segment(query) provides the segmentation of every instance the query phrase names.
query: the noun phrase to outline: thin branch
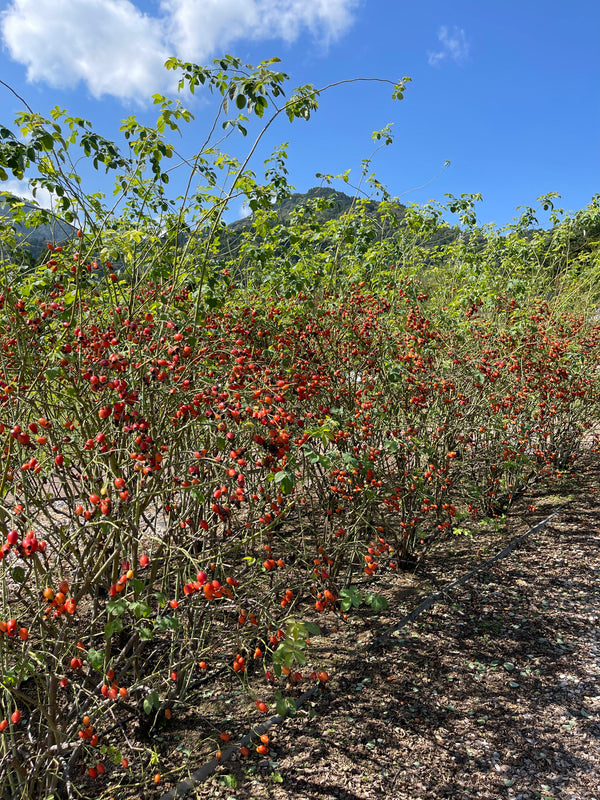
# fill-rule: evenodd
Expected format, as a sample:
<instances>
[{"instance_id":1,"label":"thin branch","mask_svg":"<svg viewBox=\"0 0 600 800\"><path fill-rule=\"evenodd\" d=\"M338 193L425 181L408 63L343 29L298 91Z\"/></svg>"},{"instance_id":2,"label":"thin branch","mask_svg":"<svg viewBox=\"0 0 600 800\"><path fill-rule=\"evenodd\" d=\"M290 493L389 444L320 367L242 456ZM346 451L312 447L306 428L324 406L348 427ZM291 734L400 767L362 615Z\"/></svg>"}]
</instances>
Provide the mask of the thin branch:
<instances>
[{"instance_id":1,"label":"thin branch","mask_svg":"<svg viewBox=\"0 0 600 800\"><path fill-rule=\"evenodd\" d=\"M16 96L26 107L31 114L34 113L32 109L23 97L22 97L8 84L0 79L0 83Z\"/></svg>"}]
</instances>

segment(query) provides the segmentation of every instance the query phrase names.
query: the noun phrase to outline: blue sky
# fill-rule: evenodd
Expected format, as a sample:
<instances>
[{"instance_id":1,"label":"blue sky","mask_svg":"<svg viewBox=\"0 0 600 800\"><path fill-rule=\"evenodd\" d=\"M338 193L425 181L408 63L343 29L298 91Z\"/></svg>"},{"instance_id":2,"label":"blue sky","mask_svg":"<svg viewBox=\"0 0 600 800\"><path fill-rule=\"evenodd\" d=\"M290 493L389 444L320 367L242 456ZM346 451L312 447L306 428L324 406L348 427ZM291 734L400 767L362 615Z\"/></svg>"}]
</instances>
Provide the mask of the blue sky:
<instances>
[{"instance_id":1,"label":"blue sky","mask_svg":"<svg viewBox=\"0 0 600 800\"><path fill-rule=\"evenodd\" d=\"M391 193L406 202L444 201L444 194L480 192L485 200L477 206L481 222L509 223L519 205L537 206L536 198L551 191L562 194L558 204L571 212L584 207L600 189L600 4L593 0L502 0L280 0L0 0L0 77L44 116L56 104L90 120L104 137L118 138L119 120L133 114L149 124L157 114L148 100L154 92L170 93L172 77L161 66L171 54L202 64L227 52L250 64L278 55L281 69L290 75L289 89L308 83L318 86L353 77L412 78L403 101L393 103L389 87L368 83L349 84L322 95L318 112L310 122L280 120L266 138L253 165L258 173L274 145L289 141L289 180L300 192L320 183L314 173L341 173L350 169L351 180L359 181L361 161L373 151L371 132L393 122L394 144L375 155L372 168ZM196 117L179 146L190 155L207 130L215 108L205 96L179 96ZM0 122L13 129L13 117L23 107L10 92L0 85ZM87 191L109 190L99 175L84 173ZM226 147L241 157L250 143L243 140ZM26 191L12 182L3 189Z\"/></svg>"}]
</instances>

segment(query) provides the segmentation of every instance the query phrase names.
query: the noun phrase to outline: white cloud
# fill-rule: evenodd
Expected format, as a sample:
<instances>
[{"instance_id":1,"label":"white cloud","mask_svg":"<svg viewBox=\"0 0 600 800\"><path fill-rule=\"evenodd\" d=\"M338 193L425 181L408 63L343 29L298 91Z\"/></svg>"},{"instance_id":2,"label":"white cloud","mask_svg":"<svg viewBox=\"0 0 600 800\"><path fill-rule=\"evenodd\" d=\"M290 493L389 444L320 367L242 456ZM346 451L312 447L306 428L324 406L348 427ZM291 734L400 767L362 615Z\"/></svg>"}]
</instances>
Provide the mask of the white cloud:
<instances>
[{"instance_id":1,"label":"white cloud","mask_svg":"<svg viewBox=\"0 0 600 800\"><path fill-rule=\"evenodd\" d=\"M27 180L19 180L14 178L6 181L0 182L0 192L7 192L22 199L32 201L41 207L47 209L52 209L55 198L46 188L41 187L37 189L35 198Z\"/></svg>"},{"instance_id":2,"label":"white cloud","mask_svg":"<svg viewBox=\"0 0 600 800\"><path fill-rule=\"evenodd\" d=\"M132 0L12 0L0 18L2 37L11 57L26 66L29 81L41 81L55 87L74 87L82 81L96 98L106 94L122 98L147 99L153 92L165 90L173 80L173 74L164 71L163 62L172 55L202 63L236 41L279 39L292 43L304 30L324 44L342 35L353 24L352 12L361 0L159 0L157 14L144 13Z\"/></svg>"},{"instance_id":3,"label":"white cloud","mask_svg":"<svg viewBox=\"0 0 600 800\"><path fill-rule=\"evenodd\" d=\"M236 219L242 219L251 216L252 211L247 201L244 201L240 206L238 211L238 215Z\"/></svg>"},{"instance_id":4,"label":"white cloud","mask_svg":"<svg viewBox=\"0 0 600 800\"><path fill-rule=\"evenodd\" d=\"M287 42L294 42L304 29L308 29L313 35L326 43L342 35L352 24L352 9L358 4L358 0L205 0L201 3L196 0L161 0L161 7L170 23L169 34L181 58L203 61L217 50L235 41L249 38L257 40L279 38Z\"/></svg>"},{"instance_id":5,"label":"white cloud","mask_svg":"<svg viewBox=\"0 0 600 800\"><path fill-rule=\"evenodd\" d=\"M428 52L428 63L432 66L438 66L442 61L449 60L459 63L464 61L468 57L469 51L469 44L466 38L465 32L462 28L453 27L451 31L445 26L442 26L438 31L438 39L441 45L441 49L435 52Z\"/></svg>"},{"instance_id":6,"label":"white cloud","mask_svg":"<svg viewBox=\"0 0 600 800\"><path fill-rule=\"evenodd\" d=\"M159 20L144 15L130 0L14 0L3 14L1 25L3 38L13 59L27 66L27 76L29 81L43 81L54 87L74 87L82 80L95 97L108 94L123 98L133 97L164 81L162 65L170 53L162 40L162 30Z\"/></svg>"}]
</instances>

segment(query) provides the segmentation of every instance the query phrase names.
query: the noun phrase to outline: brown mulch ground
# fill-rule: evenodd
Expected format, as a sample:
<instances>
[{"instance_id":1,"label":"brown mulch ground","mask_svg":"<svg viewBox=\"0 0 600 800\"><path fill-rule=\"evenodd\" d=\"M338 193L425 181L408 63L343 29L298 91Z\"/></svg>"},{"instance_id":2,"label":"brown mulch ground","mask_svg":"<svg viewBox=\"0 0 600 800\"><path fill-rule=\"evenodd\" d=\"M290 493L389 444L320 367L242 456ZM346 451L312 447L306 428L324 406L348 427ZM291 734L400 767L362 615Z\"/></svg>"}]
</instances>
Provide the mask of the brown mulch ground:
<instances>
[{"instance_id":1,"label":"brown mulch ground","mask_svg":"<svg viewBox=\"0 0 600 800\"><path fill-rule=\"evenodd\" d=\"M506 529L477 541L481 555L457 540L456 547L446 544L426 562L426 575L404 576L388 595L391 607L380 615L357 615L335 633L332 617L328 634L316 642L320 658L333 676L329 687L303 706L295 716L270 730L270 754L262 760L236 757L222 766L190 796L282 800L368 800L384 797L394 800L434 800L438 798L587 799L600 797L600 510L593 492L599 475L593 470L575 494L569 509L527 539L505 559L498 561L382 644L376 644L383 633L427 596L467 571L477 559L484 561L559 506L569 490L529 499L509 517ZM178 731L183 743L187 731ZM526 506L536 502L535 512Z\"/></svg>"}]
</instances>

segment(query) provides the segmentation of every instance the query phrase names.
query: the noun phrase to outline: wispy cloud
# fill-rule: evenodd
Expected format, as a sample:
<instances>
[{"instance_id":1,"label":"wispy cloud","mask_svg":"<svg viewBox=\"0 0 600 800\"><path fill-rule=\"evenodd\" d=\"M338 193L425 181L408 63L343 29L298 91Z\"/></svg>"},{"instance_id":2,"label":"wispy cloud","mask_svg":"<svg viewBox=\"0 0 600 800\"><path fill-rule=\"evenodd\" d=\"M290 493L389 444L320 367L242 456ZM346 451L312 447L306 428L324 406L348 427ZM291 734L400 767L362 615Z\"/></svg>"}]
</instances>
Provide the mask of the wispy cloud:
<instances>
[{"instance_id":1,"label":"wispy cloud","mask_svg":"<svg viewBox=\"0 0 600 800\"><path fill-rule=\"evenodd\" d=\"M163 69L164 61L172 55L202 63L236 41L279 39L289 43L295 41L305 30L325 45L344 34L353 22L353 10L361 0L202 0L160 0L156 14L145 13L133 0L11 0L0 19L1 34L11 58L27 67L27 80L44 82L54 87L74 87L83 81L93 96L111 95L121 98L147 98L151 93L167 89L174 76Z\"/></svg>"},{"instance_id":2,"label":"wispy cloud","mask_svg":"<svg viewBox=\"0 0 600 800\"><path fill-rule=\"evenodd\" d=\"M469 54L469 44L466 38L464 29L455 26L450 30L447 26L442 26L438 31L438 40L442 48L434 52L430 51L428 54L428 63L432 66L438 66L445 61L452 61L460 63L466 60Z\"/></svg>"}]
</instances>

